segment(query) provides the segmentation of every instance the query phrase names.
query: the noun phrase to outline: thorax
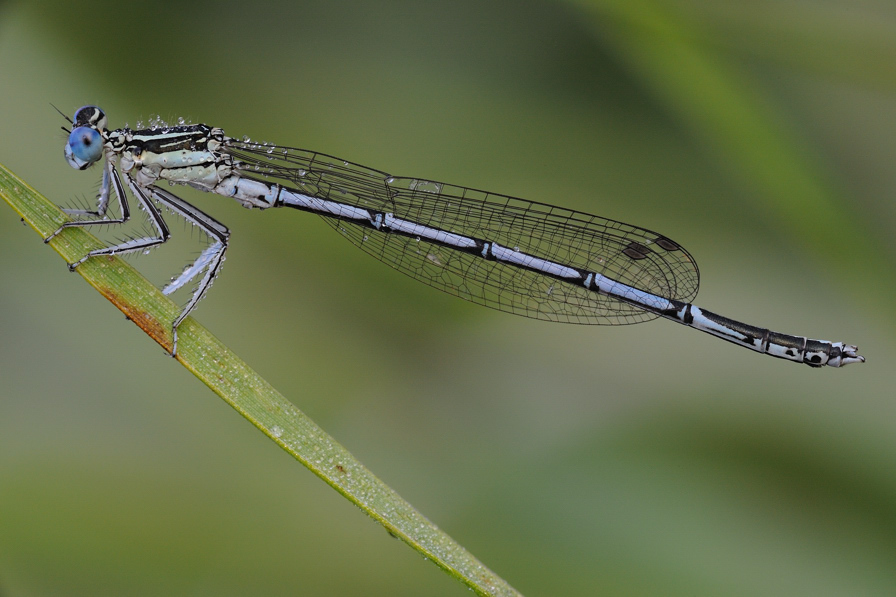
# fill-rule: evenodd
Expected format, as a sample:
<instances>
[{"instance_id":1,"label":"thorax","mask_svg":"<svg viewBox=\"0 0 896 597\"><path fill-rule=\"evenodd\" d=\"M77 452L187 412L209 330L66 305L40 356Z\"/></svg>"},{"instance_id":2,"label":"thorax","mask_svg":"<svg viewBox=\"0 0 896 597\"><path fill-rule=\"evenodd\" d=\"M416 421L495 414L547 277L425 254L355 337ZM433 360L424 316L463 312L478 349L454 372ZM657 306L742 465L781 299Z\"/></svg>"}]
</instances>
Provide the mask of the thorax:
<instances>
[{"instance_id":1,"label":"thorax","mask_svg":"<svg viewBox=\"0 0 896 597\"><path fill-rule=\"evenodd\" d=\"M221 129L200 124L166 127L135 131L124 129L110 132L108 141L113 151L119 155L122 170L133 178L138 185L147 186L159 180L165 180L179 184L186 184L203 189L211 189L232 172L232 158L221 150L227 138Z\"/></svg>"}]
</instances>

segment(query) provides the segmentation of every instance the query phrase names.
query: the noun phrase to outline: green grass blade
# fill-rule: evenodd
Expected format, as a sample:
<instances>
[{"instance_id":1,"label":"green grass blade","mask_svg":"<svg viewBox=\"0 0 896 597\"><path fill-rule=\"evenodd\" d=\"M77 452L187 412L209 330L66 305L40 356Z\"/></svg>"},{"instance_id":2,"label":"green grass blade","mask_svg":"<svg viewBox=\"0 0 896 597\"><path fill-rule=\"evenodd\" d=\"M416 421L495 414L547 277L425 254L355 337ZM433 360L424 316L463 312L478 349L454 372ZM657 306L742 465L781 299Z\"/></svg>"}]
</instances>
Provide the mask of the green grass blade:
<instances>
[{"instance_id":1,"label":"green grass blade","mask_svg":"<svg viewBox=\"0 0 896 597\"><path fill-rule=\"evenodd\" d=\"M189 318L180 326L177 360L261 431L315 474L385 527L390 534L399 538L480 595L520 595L513 588L427 519L366 468L343 447L272 387L195 320ZM84 279L114 304L142 329L168 351L171 343L170 323L178 313L176 305L129 265L116 257L91 258L77 269ZM59 208L0 164L0 196L44 239L68 218ZM74 261L102 244L82 228L69 228L49 243L68 262Z\"/></svg>"}]
</instances>

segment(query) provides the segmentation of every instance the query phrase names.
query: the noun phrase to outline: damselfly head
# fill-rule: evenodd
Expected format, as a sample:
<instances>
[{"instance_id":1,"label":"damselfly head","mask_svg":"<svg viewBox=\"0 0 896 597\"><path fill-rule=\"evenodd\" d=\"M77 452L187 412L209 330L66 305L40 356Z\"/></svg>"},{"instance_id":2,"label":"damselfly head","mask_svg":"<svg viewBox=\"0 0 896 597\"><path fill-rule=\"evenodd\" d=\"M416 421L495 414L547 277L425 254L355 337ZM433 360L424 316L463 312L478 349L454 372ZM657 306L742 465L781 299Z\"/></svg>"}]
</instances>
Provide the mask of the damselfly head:
<instances>
[{"instance_id":1,"label":"damselfly head","mask_svg":"<svg viewBox=\"0 0 896 597\"><path fill-rule=\"evenodd\" d=\"M97 162L103 156L103 139L101 133L106 125L106 117L103 111L97 106L85 106L76 111L73 121L73 129L64 148L64 154L69 165L76 169L83 170Z\"/></svg>"}]
</instances>

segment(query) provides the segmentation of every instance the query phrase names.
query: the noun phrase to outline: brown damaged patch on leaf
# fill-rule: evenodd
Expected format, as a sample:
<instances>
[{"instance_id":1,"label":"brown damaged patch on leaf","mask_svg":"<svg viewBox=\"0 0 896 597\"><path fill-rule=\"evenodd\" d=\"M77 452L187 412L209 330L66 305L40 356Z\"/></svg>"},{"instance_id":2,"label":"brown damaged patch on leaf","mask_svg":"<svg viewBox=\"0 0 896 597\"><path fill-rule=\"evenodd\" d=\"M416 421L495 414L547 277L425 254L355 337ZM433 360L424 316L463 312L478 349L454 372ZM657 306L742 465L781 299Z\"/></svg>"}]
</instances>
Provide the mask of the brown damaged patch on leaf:
<instances>
[{"instance_id":1,"label":"brown damaged patch on leaf","mask_svg":"<svg viewBox=\"0 0 896 597\"><path fill-rule=\"evenodd\" d=\"M132 304L124 300L116 293L106 290L99 291L112 303L123 312L128 319L132 321L146 333L164 348L168 349L171 342L170 332L170 328L161 324L158 320L149 313L143 310L137 308Z\"/></svg>"}]
</instances>

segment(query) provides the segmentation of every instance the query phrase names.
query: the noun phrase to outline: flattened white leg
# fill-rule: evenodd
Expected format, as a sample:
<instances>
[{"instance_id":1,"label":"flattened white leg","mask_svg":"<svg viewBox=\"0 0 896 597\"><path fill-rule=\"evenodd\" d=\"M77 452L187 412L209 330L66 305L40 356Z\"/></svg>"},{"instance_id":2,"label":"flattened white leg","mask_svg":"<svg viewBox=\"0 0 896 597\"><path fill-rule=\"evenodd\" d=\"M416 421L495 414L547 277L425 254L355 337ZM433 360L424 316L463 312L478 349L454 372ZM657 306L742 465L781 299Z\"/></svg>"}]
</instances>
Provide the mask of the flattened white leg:
<instances>
[{"instance_id":1,"label":"flattened white leg","mask_svg":"<svg viewBox=\"0 0 896 597\"><path fill-rule=\"evenodd\" d=\"M170 192L152 185L146 189L155 200L196 226L212 239L212 244L207 247L194 262L186 267L183 272L162 290L166 295L174 292L204 272L192 296L172 324L172 346L171 355L175 357L177 350L177 328L195 307L210 287L224 260L230 233L226 226ZM131 182L135 192L141 189Z\"/></svg>"}]
</instances>

